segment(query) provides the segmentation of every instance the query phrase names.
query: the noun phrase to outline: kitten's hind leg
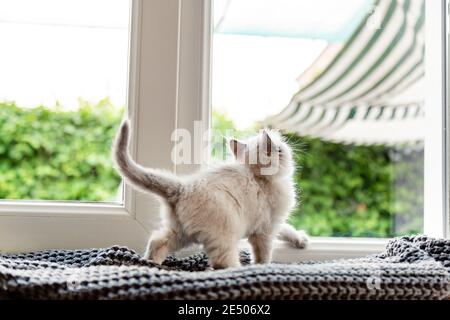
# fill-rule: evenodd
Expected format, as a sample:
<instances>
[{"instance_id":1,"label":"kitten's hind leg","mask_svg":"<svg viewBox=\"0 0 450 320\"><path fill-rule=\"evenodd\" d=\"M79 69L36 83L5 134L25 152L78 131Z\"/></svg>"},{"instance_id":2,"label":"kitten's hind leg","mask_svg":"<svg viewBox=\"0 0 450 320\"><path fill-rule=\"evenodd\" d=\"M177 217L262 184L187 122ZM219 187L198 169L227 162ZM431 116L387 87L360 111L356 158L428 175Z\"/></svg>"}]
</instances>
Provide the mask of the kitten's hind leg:
<instances>
[{"instance_id":1,"label":"kitten's hind leg","mask_svg":"<svg viewBox=\"0 0 450 320\"><path fill-rule=\"evenodd\" d=\"M154 232L148 243L144 258L152 261L160 265L166 258L169 252L174 251L178 249L182 246L182 242L176 232L172 229L162 229Z\"/></svg>"},{"instance_id":2,"label":"kitten's hind leg","mask_svg":"<svg viewBox=\"0 0 450 320\"><path fill-rule=\"evenodd\" d=\"M286 223L285 223L281 225L281 226L278 233L278 238L283 241L285 241L292 245L293 247L301 249L308 247L309 239L305 231L301 230L297 230L292 226Z\"/></svg>"},{"instance_id":3,"label":"kitten's hind leg","mask_svg":"<svg viewBox=\"0 0 450 320\"><path fill-rule=\"evenodd\" d=\"M215 269L221 269L233 267L237 267L241 266L239 258L239 251L237 241L233 241L225 240L221 241L217 240L212 243L203 244L209 258L211 266Z\"/></svg>"},{"instance_id":4,"label":"kitten's hind leg","mask_svg":"<svg viewBox=\"0 0 450 320\"><path fill-rule=\"evenodd\" d=\"M264 234L254 234L247 238L253 249L254 260L256 264L261 264L270 263L272 258L272 236Z\"/></svg>"}]
</instances>

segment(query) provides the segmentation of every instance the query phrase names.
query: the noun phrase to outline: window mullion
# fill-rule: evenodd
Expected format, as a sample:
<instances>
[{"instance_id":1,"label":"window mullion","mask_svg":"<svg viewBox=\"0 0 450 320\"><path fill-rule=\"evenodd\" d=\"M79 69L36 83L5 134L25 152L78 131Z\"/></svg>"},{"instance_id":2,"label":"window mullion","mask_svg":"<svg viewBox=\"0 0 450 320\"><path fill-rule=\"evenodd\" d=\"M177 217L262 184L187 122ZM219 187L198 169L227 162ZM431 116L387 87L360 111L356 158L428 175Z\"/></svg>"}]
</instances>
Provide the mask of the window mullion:
<instances>
[{"instance_id":1,"label":"window mullion","mask_svg":"<svg viewBox=\"0 0 450 320\"><path fill-rule=\"evenodd\" d=\"M447 226L448 207L447 160L447 150L446 127L447 120L446 99L446 77L447 71L446 44L447 40L446 27L446 0L439 1L426 1L426 59L425 63L426 71L426 112L425 116L426 126L425 138L424 203L424 233L431 236L440 237L446 236Z\"/></svg>"}]
</instances>

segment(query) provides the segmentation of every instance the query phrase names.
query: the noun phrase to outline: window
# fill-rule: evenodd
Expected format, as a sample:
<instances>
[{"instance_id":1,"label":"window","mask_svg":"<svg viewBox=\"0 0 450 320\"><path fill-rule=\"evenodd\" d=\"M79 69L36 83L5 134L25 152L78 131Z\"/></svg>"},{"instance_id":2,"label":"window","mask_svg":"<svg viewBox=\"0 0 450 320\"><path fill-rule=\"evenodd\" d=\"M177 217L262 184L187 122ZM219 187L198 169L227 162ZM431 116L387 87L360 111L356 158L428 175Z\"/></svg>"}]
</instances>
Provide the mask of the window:
<instances>
[{"instance_id":1,"label":"window","mask_svg":"<svg viewBox=\"0 0 450 320\"><path fill-rule=\"evenodd\" d=\"M213 126L243 136L267 125L282 131L294 147L297 167L296 179L300 202L289 220L295 227L308 230L314 236L388 237L423 232L424 158L425 102L424 69L425 31L425 2L420 0L408 2L384 0L312 1L251 1L215 0L214 29L212 102L213 106Z\"/></svg>"},{"instance_id":2,"label":"window","mask_svg":"<svg viewBox=\"0 0 450 320\"><path fill-rule=\"evenodd\" d=\"M14 200L69 200L122 202L120 179L113 168L110 153L111 143L126 106L129 32L130 0L107 1L103 0L66 0L62 1L50 0L8 0L0 2L0 34L4 45L0 55L0 176L0 199Z\"/></svg>"},{"instance_id":3,"label":"window","mask_svg":"<svg viewBox=\"0 0 450 320\"><path fill-rule=\"evenodd\" d=\"M125 79L118 78L123 92L118 96L125 100L126 112L133 122L132 153L139 162L149 166L173 169L170 157L172 145L170 137L175 128L177 80L178 75L179 13L180 9L176 1L155 0L149 1L129 0L101 1L101 8L92 15L87 14L96 7L93 1L57 1L40 1L40 12L46 12L46 18L54 12L67 10L83 14L83 22L95 23L102 20L101 16L108 16L107 23L116 23L107 7L116 5L120 8L117 12L125 25L125 51L118 64L124 64L126 72L120 66L112 66L113 69L117 67L125 73ZM0 201L0 250L9 252L37 250L47 248L75 248L109 246L115 244L125 245L138 251L144 251L149 232L158 224L159 207L155 199L142 196L125 186L123 190L123 200L111 202L99 201L95 202L75 201L42 201L16 199ZM82 48L86 58L92 57L87 51L97 48L102 51L101 46L93 41L94 48ZM154 154L147 145L158 145L160 153ZM10 8L14 8L17 14L25 7L16 5L14 1ZM72 28L62 28L63 37L70 35ZM91 61L95 67L108 59L107 54L102 61ZM104 90L95 90L93 94L103 97ZM79 88L70 92L76 101ZM24 76L36 77L40 76L27 71ZM115 185L111 184L110 188L119 188L120 178ZM95 28L90 28L91 35L100 31ZM56 15L55 20L60 23L61 17ZM120 41L119 36L110 41ZM66 74L64 80L71 79ZM119 93L111 87L111 92ZM68 9L69 2L73 5ZM0 132L5 128L1 125ZM105 79L112 77L111 73Z\"/></svg>"},{"instance_id":4,"label":"window","mask_svg":"<svg viewBox=\"0 0 450 320\"><path fill-rule=\"evenodd\" d=\"M259 37L257 41L238 41L236 48L246 48L246 53L239 50L226 50L230 20L223 20L221 29L217 29L217 17L222 5L232 16L234 0L230 2L202 0L183 1L179 0L132 0L129 28L127 64L126 109L134 127L132 153L140 164L162 168L181 174L198 169L198 165L174 164L171 157L174 144L172 134L176 128L183 128L192 133L193 145L202 145L203 133L220 120L232 120L239 129L260 120L266 124L285 129L274 122L269 123L270 116L290 106L290 102L300 84L289 80L300 75L327 45L325 40L315 40L308 50L307 57L291 70L281 65L290 65L287 58L304 53L297 49L302 47L285 37L267 45L268 37ZM423 164L419 144L409 153L393 154L385 153L391 172L398 172L400 165L408 164L424 172L424 179L415 181L416 190L407 192L419 205L415 214L403 207L400 211L408 212L406 229L395 229L391 219L383 228L354 218L355 213L369 210L367 203L343 203L341 213L348 209L350 218L345 220L345 224L364 222L361 233L336 232L340 227L329 231L325 228L310 230L311 224L320 220L303 220L306 213L300 212L302 219L292 222L298 227L305 227L316 236L354 236L337 238L320 237L314 239L310 249L300 253L304 259L356 256L377 252L385 243L383 239L353 237L385 237L415 231L422 231L433 236L445 236L448 231L447 163L446 108L446 78L445 1L425 1L426 47L424 89L416 92L422 96L426 110L423 121ZM117 244L126 245L138 251L143 251L149 234L158 224L159 207L155 199L132 191L125 185L123 202L110 203L0 201L0 237L1 249L7 251L20 251L54 247L71 248L102 246ZM266 82L256 97L251 96L240 105L241 115L226 109L231 101L255 84L228 91L219 87L226 79L224 67L234 68L229 59L243 59L246 55L251 57L256 42L262 48L273 47L289 49L285 61L274 67L269 63L264 66L259 55L248 66L238 71L234 79L247 78L256 72ZM399 186L412 167L408 167L397 180L388 179L377 185L384 193L388 187L386 210L389 214L399 212L394 205L403 195ZM307 141L305 155L314 141L322 148L337 148L348 166L346 150L356 158L360 145L344 147L321 136L300 137ZM357 11L347 11L340 24L350 20L360 22L366 17L367 1L347 0L348 4L361 5ZM301 259L297 250L290 250L278 244L275 258L281 262ZM366 156L377 157L384 151L369 145L360 150ZM280 96L268 98L273 79L279 79L276 88ZM247 109L245 103L254 103L253 99L262 103L263 109ZM231 21L237 24L247 17L247 8ZM407 227L416 218L424 220L419 229ZM344 38L354 31L355 24L350 24L340 36ZM261 1L238 1L252 8ZM309 197L317 197L320 193L310 186ZM352 119L359 116L359 110L345 114ZM322 118L315 108L311 113L318 122ZM292 1L284 0L284 4L301 2L309 5L312 1ZM316 151L317 159L324 162L323 153ZM339 46L329 53L331 57L338 52ZM367 188L365 184L358 192L363 194ZM323 117L329 120L334 117L327 113ZM374 18L370 23L376 26L378 20ZM355 127L346 133L353 135ZM357 178L347 170L350 178ZM158 146L157 152L149 146ZM313 219L322 219L318 213ZM392 166L392 158L398 163Z\"/></svg>"}]
</instances>

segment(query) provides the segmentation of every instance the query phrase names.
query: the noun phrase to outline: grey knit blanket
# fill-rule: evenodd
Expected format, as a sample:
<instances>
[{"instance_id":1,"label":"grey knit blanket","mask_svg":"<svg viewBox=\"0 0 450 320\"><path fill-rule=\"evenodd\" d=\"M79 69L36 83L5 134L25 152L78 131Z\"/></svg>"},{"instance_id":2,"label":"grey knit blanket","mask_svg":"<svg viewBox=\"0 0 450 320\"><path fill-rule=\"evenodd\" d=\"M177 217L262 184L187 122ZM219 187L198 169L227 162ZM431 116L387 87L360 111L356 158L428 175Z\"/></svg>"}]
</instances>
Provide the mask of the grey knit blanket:
<instances>
[{"instance_id":1,"label":"grey knit blanket","mask_svg":"<svg viewBox=\"0 0 450 320\"><path fill-rule=\"evenodd\" d=\"M0 299L441 299L448 298L450 287L450 240L434 239L422 236L396 238L390 241L383 253L362 258L321 262L290 264L250 265L250 254L241 252L242 268L214 271L209 268L207 257L201 253L185 258L169 257L161 267L144 260L131 249L117 246L99 249L67 250L51 250L21 254L0 254Z\"/></svg>"}]
</instances>

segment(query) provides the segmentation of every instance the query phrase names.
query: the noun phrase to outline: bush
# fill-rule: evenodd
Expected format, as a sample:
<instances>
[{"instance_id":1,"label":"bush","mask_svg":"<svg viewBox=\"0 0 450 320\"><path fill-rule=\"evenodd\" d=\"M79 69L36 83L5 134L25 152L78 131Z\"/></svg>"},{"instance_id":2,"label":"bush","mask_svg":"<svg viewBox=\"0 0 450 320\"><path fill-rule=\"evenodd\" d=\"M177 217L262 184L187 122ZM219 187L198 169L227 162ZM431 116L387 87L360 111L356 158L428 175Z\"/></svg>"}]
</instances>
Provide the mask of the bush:
<instances>
[{"instance_id":1,"label":"bush","mask_svg":"<svg viewBox=\"0 0 450 320\"><path fill-rule=\"evenodd\" d=\"M290 134L286 137L295 145L301 145L302 151L294 153L298 169L295 175L299 204L292 214L290 222L298 228L305 229L311 234L321 236L388 237L405 234L418 233L422 231L423 199L423 150L394 149L382 146L355 146L326 142L319 139L303 138Z\"/></svg>"},{"instance_id":2,"label":"bush","mask_svg":"<svg viewBox=\"0 0 450 320\"><path fill-rule=\"evenodd\" d=\"M111 144L123 114L122 109L113 107L106 99L93 106L81 100L79 110L67 112L58 107L50 109L42 106L30 109L18 107L13 103L0 103L0 199L41 199L95 201L110 201L116 198L116 194L121 180L112 167L111 152Z\"/></svg>"},{"instance_id":3,"label":"bush","mask_svg":"<svg viewBox=\"0 0 450 320\"><path fill-rule=\"evenodd\" d=\"M289 220L295 227L307 230L311 235L324 236L365 236L386 237L395 235L421 232L423 207L423 150L396 149L380 146L350 146L323 141L319 139L303 138L290 133L287 138L296 150L295 159L298 166L295 177L299 202ZM116 199L121 179L113 169L111 155L111 145L123 114L123 108L116 108L106 99L93 106L82 101L79 110L66 112L59 107L50 109L43 106L31 109L21 108L12 103L0 103L0 199L36 199L98 201L111 201ZM254 128L236 132L234 123L223 114L213 111L213 129L224 134L229 130L234 130L237 138L256 132ZM212 150L213 156L219 152L217 148L224 147L217 143Z\"/></svg>"}]
</instances>

